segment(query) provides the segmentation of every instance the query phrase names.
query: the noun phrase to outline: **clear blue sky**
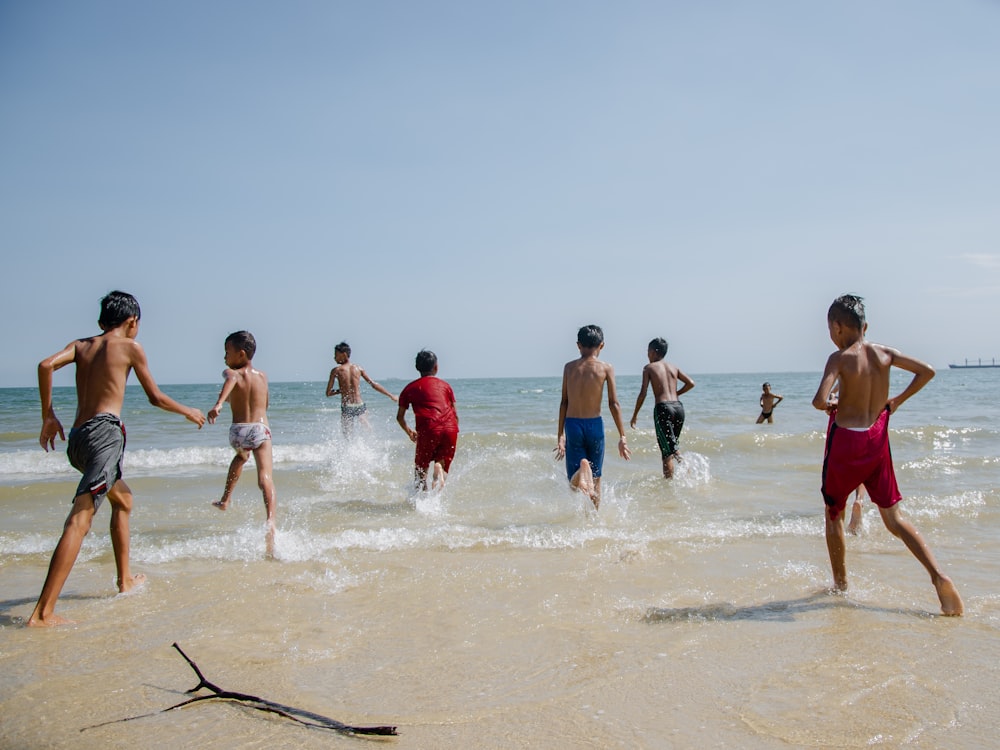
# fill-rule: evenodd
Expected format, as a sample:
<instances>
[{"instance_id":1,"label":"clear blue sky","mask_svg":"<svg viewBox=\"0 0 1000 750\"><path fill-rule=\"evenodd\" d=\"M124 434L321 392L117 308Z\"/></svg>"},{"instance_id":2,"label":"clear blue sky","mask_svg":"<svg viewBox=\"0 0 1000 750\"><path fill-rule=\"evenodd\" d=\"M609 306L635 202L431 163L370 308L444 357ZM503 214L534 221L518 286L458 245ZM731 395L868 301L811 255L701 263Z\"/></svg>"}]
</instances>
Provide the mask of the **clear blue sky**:
<instances>
[{"instance_id":1,"label":"clear blue sky","mask_svg":"<svg viewBox=\"0 0 1000 750\"><path fill-rule=\"evenodd\" d=\"M113 287L135 293L144 309L140 338L160 383L219 381L225 334L246 327L258 337L257 364L275 380L326 380L335 342L349 340L356 360L378 379L415 376L412 356L423 346L438 352L443 377L558 375L575 352L575 329L593 321L606 329L606 357L621 375L639 373L649 338L663 334L671 343L669 357L691 373L820 370L830 350L824 314L833 297L847 291L867 297L871 337L942 367L965 357L1000 357L1000 3L981 0L622 2L275 1L0 1L0 310L4 334L0 386L34 385L36 362L75 338L97 332L98 300Z\"/></svg>"}]
</instances>

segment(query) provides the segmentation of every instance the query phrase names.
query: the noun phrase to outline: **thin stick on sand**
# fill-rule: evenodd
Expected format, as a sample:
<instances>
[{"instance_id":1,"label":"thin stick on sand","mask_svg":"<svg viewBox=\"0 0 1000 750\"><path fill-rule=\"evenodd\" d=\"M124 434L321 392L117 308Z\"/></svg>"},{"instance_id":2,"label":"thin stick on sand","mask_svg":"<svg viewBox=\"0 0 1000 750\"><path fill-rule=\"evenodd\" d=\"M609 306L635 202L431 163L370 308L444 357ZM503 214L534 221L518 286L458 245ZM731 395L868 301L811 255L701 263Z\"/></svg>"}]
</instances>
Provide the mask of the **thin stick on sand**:
<instances>
[{"instance_id":1,"label":"thin stick on sand","mask_svg":"<svg viewBox=\"0 0 1000 750\"><path fill-rule=\"evenodd\" d=\"M187 662L199 678L199 683L186 693L194 693L203 688L208 689L212 694L198 696L157 712L110 721L84 728L80 731L147 717L177 709L201 701L221 699L240 702L256 710L277 714L307 727L330 730L349 735L372 735L393 736L397 735L396 726L359 727L345 724L330 718L305 710L273 702L256 696L224 690L207 680L198 667L183 651L176 642L171 645Z\"/></svg>"}]
</instances>

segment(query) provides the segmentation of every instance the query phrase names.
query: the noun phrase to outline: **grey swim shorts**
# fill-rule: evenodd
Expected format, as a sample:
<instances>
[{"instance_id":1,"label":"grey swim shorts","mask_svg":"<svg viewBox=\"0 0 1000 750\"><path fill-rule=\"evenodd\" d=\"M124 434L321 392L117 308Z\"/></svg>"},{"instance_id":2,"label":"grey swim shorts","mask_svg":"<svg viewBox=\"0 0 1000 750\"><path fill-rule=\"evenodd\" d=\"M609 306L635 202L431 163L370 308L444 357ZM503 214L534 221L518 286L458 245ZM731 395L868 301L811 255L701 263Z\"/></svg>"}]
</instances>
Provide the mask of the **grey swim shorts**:
<instances>
[{"instance_id":1,"label":"grey swim shorts","mask_svg":"<svg viewBox=\"0 0 1000 750\"><path fill-rule=\"evenodd\" d=\"M108 413L101 413L92 418L79 427L71 429L67 446L67 455L71 465L83 473L74 497L90 492L96 510L107 492L122 475L121 465L126 442L125 428L118 416Z\"/></svg>"}]
</instances>

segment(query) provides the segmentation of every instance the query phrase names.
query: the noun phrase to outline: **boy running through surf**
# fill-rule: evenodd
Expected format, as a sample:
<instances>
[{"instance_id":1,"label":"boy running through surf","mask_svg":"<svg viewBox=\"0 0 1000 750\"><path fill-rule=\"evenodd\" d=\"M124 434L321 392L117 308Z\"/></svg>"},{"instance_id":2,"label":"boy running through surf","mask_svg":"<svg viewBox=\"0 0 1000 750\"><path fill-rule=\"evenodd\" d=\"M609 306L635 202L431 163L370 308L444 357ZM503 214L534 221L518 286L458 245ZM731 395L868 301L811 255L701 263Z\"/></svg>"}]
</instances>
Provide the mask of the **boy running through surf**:
<instances>
[{"instance_id":1,"label":"boy running through surf","mask_svg":"<svg viewBox=\"0 0 1000 750\"><path fill-rule=\"evenodd\" d=\"M397 422L415 445L414 468L415 484L419 488L427 491L429 475L431 489L443 488L456 451L459 428L455 396L451 386L445 381L437 377L438 361L434 352L423 350L416 355L415 364L421 377L408 384L401 392L398 399ZM406 411L412 405L414 413L416 430L409 428L405 418Z\"/></svg>"},{"instance_id":2,"label":"boy running through surf","mask_svg":"<svg viewBox=\"0 0 1000 750\"><path fill-rule=\"evenodd\" d=\"M846 590L844 511L848 497L862 484L878 508L886 528L900 539L929 573L945 615L962 615L964 607L959 593L950 578L942 572L929 548L915 527L903 517L898 503L902 498L896 482L889 446L888 419L904 402L928 383L936 373L929 365L885 346L867 341L864 302L859 296L845 295L835 300L828 310L829 335L838 350L829 356L813 406L830 414L822 475L822 492L826 506L826 538L836 590ZM894 366L914 374L904 391L889 398L890 370ZM839 379L839 397L832 399L831 394Z\"/></svg>"},{"instance_id":3,"label":"boy running through surf","mask_svg":"<svg viewBox=\"0 0 1000 750\"><path fill-rule=\"evenodd\" d=\"M566 471L572 488L586 493L593 503L595 510L599 508L601 497L601 482L605 445L601 403L605 384L607 385L609 409L620 437L618 448L621 457L629 461L631 453L627 445L612 365L598 360L599 355L604 346L603 330L594 324L579 328L577 344L581 357L567 363L564 367L557 433L556 460L566 458Z\"/></svg>"},{"instance_id":4,"label":"boy running through surf","mask_svg":"<svg viewBox=\"0 0 1000 750\"><path fill-rule=\"evenodd\" d=\"M120 593L128 592L145 580L144 574L132 575L129 568L130 536L129 520L133 501L132 492L122 478L121 466L125 445L125 429L120 417L128 374L134 371L151 404L164 410L179 414L201 427L206 420L201 411L178 403L161 392L150 372L144 350L135 339L139 330L140 308L133 295L113 290L102 300L99 322L103 334L74 341L37 365L43 422L39 442L46 451L55 448L55 437L65 440L63 427L55 413L52 402L53 372L71 363L76 365L77 409L67 448L70 463L83 473L61 536L54 551L38 602L27 622L27 626L46 626L66 624L70 621L54 613L55 604L78 556L84 538L90 530L95 514L106 494L111 508L110 532L117 573L117 586Z\"/></svg>"},{"instance_id":5,"label":"boy running through surf","mask_svg":"<svg viewBox=\"0 0 1000 750\"><path fill-rule=\"evenodd\" d=\"M230 464L222 498L212 504L222 510L228 509L232 493L252 451L257 469L258 485L261 490L266 512L266 554L271 557L274 551L276 502L273 472L272 440L266 413L270 402L267 375L253 366L252 359L256 351L256 341L248 330L231 333L225 340L225 362L227 366L223 373L225 380L216 403L208 413L208 421L214 425L225 402L230 402L233 421L229 433L229 441L236 453Z\"/></svg>"},{"instance_id":6,"label":"boy running through surf","mask_svg":"<svg viewBox=\"0 0 1000 750\"><path fill-rule=\"evenodd\" d=\"M641 389L637 398L630 426L635 429L638 415L645 399L648 388L651 384L655 401L654 410L654 420L658 444L661 451L663 476L668 479L672 478L674 470L674 458L680 459L678 448L680 434L685 420L685 412L679 397L695 387L694 381L674 365L665 360L669 342L659 337L649 342L647 354L649 362L644 368ZM678 380L684 384L678 391L677 387Z\"/></svg>"},{"instance_id":7,"label":"boy running through surf","mask_svg":"<svg viewBox=\"0 0 1000 750\"><path fill-rule=\"evenodd\" d=\"M365 426L371 428L366 416L367 407L362 399L360 390L362 378L374 389L398 404L398 398L376 382L371 379L362 367L350 362L351 348L345 341L335 345L335 360L338 365L331 370L326 390L327 398L340 393L342 398L341 409L341 423L343 432L346 437L353 436L355 423L360 420Z\"/></svg>"}]
</instances>

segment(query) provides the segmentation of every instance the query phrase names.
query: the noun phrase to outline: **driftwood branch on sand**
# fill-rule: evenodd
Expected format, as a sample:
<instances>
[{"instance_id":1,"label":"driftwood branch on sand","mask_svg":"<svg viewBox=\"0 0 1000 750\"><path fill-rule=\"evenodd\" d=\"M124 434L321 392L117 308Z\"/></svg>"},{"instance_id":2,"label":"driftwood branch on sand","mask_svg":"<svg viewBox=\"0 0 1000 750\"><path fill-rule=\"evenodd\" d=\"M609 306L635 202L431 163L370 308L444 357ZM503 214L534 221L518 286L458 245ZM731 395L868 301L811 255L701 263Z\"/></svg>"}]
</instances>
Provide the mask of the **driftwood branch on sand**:
<instances>
[{"instance_id":1,"label":"driftwood branch on sand","mask_svg":"<svg viewBox=\"0 0 1000 750\"><path fill-rule=\"evenodd\" d=\"M157 712L106 722L81 729L82 731L112 724L135 720L174 710L197 702L209 700L227 700L239 702L253 709L282 716L307 727L330 730L349 735L370 735L393 736L397 734L396 726L359 727L345 724L330 718L305 710L280 704L252 695L224 690L206 679L195 662L188 657L176 642L173 647L187 662L199 679L199 683L186 693L195 693L203 688L209 690L210 694L197 696Z\"/></svg>"}]
</instances>

